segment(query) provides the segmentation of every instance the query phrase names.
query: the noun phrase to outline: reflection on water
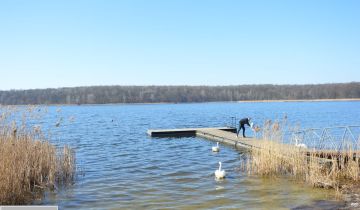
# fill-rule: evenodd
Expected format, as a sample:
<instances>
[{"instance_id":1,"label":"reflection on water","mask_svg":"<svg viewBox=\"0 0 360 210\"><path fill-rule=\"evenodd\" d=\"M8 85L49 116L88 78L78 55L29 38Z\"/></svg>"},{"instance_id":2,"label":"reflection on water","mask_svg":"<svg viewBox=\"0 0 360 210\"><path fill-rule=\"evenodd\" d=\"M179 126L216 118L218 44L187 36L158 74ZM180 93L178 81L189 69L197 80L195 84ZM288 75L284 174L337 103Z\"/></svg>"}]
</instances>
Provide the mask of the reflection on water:
<instances>
[{"instance_id":1,"label":"reflection on water","mask_svg":"<svg viewBox=\"0 0 360 210\"><path fill-rule=\"evenodd\" d=\"M319 127L331 126L333 122L328 119L339 119L348 122L359 122L360 111L358 102L314 103L292 103L221 103L199 104L139 105L83 106L66 106L62 108L63 119L75 119L71 121L64 121L60 127L52 129L54 143L61 144L66 143L71 145L77 152L77 160L84 173L72 187L61 190L57 193L49 193L44 200L39 202L58 205L63 209L164 209L168 208L185 209L211 209L215 208L234 209L247 209L251 208L268 209L285 209L315 205L318 200L334 200L334 193L324 190L316 189L292 182L287 179L267 179L248 175L245 171L240 170L244 155L244 151L236 151L232 148L222 145L219 153L213 153L210 148L216 143L198 138L149 138L146 134L146 130L152 128L209 127L222 126L228 123L232 116L250 116L260 122L265 119L274 119L286 113L293 122L309 125L314 122L314 126ZM217 181L214 177L214 172L218 167L219 160L228 174L225 180ZM44 121L44 125L55 125L56 119L52 113L56 112L56 107L51 107L48 115Z\"/></svg>"}]
</instances>

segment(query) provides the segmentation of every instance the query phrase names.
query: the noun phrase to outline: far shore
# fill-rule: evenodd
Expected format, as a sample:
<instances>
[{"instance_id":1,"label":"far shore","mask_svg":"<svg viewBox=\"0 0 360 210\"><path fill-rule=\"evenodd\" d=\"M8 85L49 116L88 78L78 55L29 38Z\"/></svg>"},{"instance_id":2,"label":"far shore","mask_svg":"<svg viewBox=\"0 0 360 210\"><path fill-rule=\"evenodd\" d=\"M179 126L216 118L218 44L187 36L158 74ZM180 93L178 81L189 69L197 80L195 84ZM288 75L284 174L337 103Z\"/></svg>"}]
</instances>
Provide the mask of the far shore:
<instances>
[{"instance_id":1,"label":"far shore","mask_svg":"<svg viewBox=\"0 0 360 210\"><path fill-rule=\"evenodd\" d=\"M324 102L341 101L360 101L360 98L344 98L342 99L289 99L265 100L254 100L238 101L236 102L243 103L254 103L258 102L262 103L271 102Z\"/></svg>"},{"instance_id":2,"label":"far shore","mask_svg":"<svg viewBox=\"0 0 360 210\"><path fill-rule=\"evenodd\" d=\"M153 102L131 103L115 103L93 104L85 104L87 103L81 104L20 104L6 105L0 104L0 106L24 106L33 105L38 106L36 105L45 106L97 106L118 105L150 105L171 104L186 104L207 103L256 103L287 102L326 102L347 101L360 101L360 98L344 98L342 99L287 99L265 100L251 100L229 101L215 101L193 102Z\"/></svg>"}]
</instances>

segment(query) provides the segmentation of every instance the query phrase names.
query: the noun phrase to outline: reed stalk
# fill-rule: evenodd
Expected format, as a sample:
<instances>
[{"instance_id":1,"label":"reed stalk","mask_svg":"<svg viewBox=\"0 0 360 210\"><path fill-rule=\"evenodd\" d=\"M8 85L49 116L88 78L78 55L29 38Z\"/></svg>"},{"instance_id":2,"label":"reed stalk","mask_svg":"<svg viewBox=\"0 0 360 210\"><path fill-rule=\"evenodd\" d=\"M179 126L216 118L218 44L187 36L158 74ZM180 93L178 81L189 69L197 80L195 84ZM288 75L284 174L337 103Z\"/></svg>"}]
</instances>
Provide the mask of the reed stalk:
<instances>
[{"instance_id":1,"label":"reed stalk","mask_svg":"<svg viewBox=\"0 0 360 210\"><path fill-rule=\"evenodd\" d=\"M336 153L332 152L318 151L315 149L306 149L287 144L283 144L284 129L285 121L277 122L266 121L262 129L263 134L262 145L261 149L254 148L250 153L245 169L251 174L270 177L286 176L291 177L309 184L315 187L333 188L338 191L343 185L354 184L359 184L360 177L359 158L359 152L353 150L354 146L349 140L346 147Z\"/></svg>"},{"instance_id":2,"label":"reed stalk","mask_svg":"<svg viewBox=\"0 0 360 210\"><path fill-rule=\"evenodd\" d=\"M23 114L20 125L18 125L18 115L25 110L20 111L13 107L0 107L0 205L13 205L28 204L34 199L43 196L44 190L52 190L56 189L58 185L71 183L74 181L75 167L75 154L73 150L66 145L60 149L51 144L43 135L39 126L29 127L26 121L29 116L34 113L34 107L30 107L26 109L27 114Z\"/></svg>"}]
</instances>

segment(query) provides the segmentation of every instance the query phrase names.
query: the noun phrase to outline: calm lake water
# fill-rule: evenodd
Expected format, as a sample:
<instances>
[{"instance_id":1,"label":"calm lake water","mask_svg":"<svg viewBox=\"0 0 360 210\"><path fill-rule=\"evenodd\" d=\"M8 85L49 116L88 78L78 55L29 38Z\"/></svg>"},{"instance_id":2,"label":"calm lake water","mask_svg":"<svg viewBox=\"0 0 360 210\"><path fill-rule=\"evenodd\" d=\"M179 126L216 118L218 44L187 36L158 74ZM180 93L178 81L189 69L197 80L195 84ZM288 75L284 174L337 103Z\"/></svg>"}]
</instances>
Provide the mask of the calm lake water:
<instances>
[{"instance_id":1,"label":"calm lake water","mask_svg":"<svg viewBox=\"0 0 360 210\"><path fill-rule=\"evenodd\" d=\"M211 147L215 143L199 138L149 138L146 133L147 129L166 128L207 127L223 126L231 123L231 117L252 117L253 121L262 124L265 119L279 119L286 113L290 124L299 124L306 128L356 124L360 124L360 102L274 102L272 103L216 103L182 104L66 106L49 107L49 113L39 122L46 126L51 126L52 140L55 144L68 144L76 150L78 167L81 172L74 185L63 189L56 193L48 193L45 199L36 203L52 205L59 205L60 209L167 209L171 208L182 209L247 209L251 208L268 209L288 209L303 205L310 205L319 200L334 200L334 193L305 186L286 179L266 179L249 175L241 169L241 163L246 153L221 145L220 153L211 153ZM223 167L229 176L223 181L215 181L213 172L217 169L219 160L223 162ZM54 126L60 118L63 118L59 127Z\"/></svg>"}]
</instances>

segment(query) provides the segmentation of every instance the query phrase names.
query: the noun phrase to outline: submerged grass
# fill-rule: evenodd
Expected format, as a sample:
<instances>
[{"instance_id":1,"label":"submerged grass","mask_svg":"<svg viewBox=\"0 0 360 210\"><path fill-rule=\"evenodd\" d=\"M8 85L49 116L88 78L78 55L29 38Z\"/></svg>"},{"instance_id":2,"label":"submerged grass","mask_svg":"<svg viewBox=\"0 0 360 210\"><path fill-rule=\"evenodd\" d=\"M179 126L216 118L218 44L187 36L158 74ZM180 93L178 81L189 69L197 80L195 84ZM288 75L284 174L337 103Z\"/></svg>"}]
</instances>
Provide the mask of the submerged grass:
<instances>
[{"instance_id":1,"label":"submerged grass","mask_svg":"<svg viewBox=\"0 0 360 210\"><path fill-rule=\"evenodd\" d=\"M342 187L350 185L359 184L360 177L359 158L360 156L359 151L354 151L350 142L347 148L338 152L330 151L324 151L313 149L306 149L301 147L297 147L293 145L283 144L284 128L286 123L286 119L274 122L269 121L265 122L262 130L263 134L263 142L261 150L254 148L250 153L250 157L247 161L245 167L249 174L253 174L270 177L288 176L309 184L315 187L332 188L336 189L336 192L340 192Z\"/></svg>"},{"instance_id":2,"label":"submerged grass","mask_svg":"<svg viewBox=\"0 0 360 210\"><path fill-rule=\"evenodd\" d=\"M58 148L51 144L43 135L39 126L30 127L27 121L29 116L33 114L34 107L27 107L27 114L22 113L21 125L17 126L17 121L15 116L20 116L19 113L25 110L20 111L13 107L0 107L0 199L0 205L14 205L31 203L33 199L41 197L46 190L54 190L58 185L71 183L74 181L75 167L75 154L73 150L67 146Z\"/></svg>"}]
</instances>

